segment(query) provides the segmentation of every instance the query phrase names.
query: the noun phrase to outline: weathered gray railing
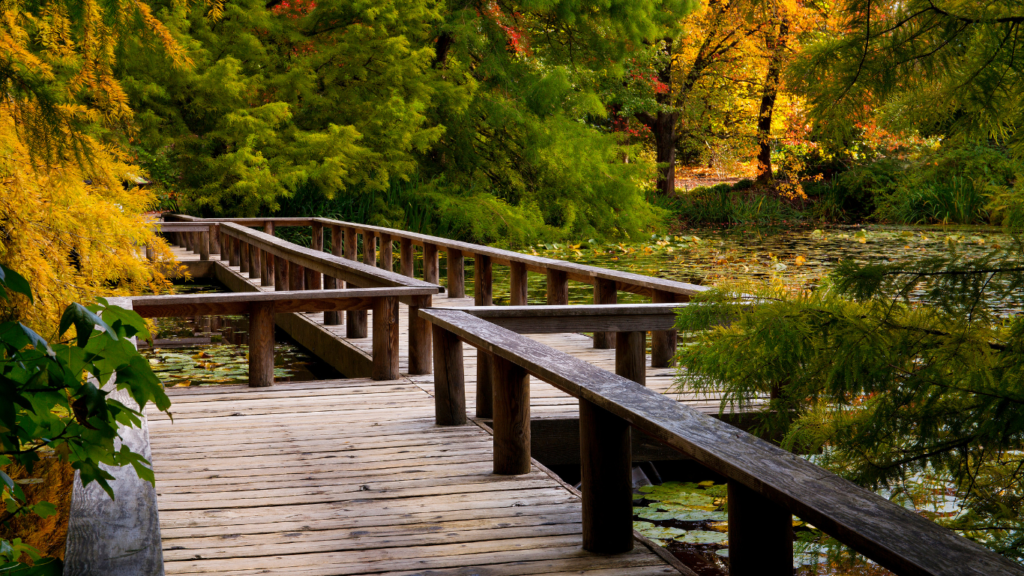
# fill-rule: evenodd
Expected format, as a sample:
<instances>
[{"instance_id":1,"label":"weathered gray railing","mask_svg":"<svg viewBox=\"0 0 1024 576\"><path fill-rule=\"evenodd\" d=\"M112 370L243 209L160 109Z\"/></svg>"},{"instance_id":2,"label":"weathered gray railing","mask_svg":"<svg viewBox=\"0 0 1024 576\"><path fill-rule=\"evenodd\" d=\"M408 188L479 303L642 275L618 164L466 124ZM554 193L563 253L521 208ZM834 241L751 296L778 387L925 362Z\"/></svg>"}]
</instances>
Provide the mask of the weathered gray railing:
<instances>
[{"instance_id":1,"label":"weathered gray railing","mask_svg":"<svg viewBox=\"0 0 1024 576\"><path fill-rule=\"evenodd\" d=\"M462 342L493 358L494 473L523 474L530 471L529 380L530 374L579 399L583 506L583 548L607 554L628 551L633 547L630 435L631 426L728 478L730 570L731 576L792 576L793 536L791 514L795 514L883 566L901 575L1021 576L1023 567L930 521L771 444L648 389L629 378L608 372L523 336L492 321L528 332L558 330L571 323L578 329L604 329L630 332L658 327L660 313L636 309L634 314L572 307L579 310L536 308L532 318L522 309L505 314L471 314L469 310L433 309L419 311L431 323L435 341L435 390L438 424L458 424L466 420L457 416L459 402L464 406Z\"/></svg>"},{"instance_id":2,"label":"weathered gray railing","mask_svg":"<svg viewBox=\"0 0 1024 576\"><path fill-rule=\"evenodd\" d=\"M376 380L392 380L399 377L399 298L428 296L437 292L437 287L422 287L378 288L305 292L282 291L249 293L170 296L145 296L131 298L133 309L143 317L159 317L222 314L247 314L249 318L248 348L249 352L249 387L271 386L274 380L274 313L332 311L354 311L373 310L372 351L372 378Z\"/></svg>"}]
</instances>

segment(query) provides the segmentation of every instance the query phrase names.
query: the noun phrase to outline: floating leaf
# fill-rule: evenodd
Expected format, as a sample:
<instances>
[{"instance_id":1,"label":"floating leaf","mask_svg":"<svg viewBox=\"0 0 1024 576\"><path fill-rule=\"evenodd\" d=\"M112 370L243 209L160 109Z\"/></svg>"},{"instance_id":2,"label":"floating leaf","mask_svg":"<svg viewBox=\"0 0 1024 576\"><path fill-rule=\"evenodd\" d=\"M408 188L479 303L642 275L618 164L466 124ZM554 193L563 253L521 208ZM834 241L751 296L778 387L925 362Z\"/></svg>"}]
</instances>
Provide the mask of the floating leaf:
<instances>
[{"instance_id":1,"label":"floating leaf","mask_svg":"<svg viewBox=\"0 0 1024 576\"><path fill-rule=\"evenodd\" d=\"M720 532L701 530L693 530L691 531L686 531L685 534L679 535L674 538L678 542L698 545L723 544L727 542L728 538L728 534Z\"/></svg>"},{"instance_id":2,"label":"floating leaf","mask_svg":"<svg viewBox=\"0 0 1024 576\"><path fill-rule=\"evenodd\" d=\"M673 539L687 532L679 528L656 526L650 528L636 529L639 533L648 538L655 539Z\"/></svg>"}]
</instances>

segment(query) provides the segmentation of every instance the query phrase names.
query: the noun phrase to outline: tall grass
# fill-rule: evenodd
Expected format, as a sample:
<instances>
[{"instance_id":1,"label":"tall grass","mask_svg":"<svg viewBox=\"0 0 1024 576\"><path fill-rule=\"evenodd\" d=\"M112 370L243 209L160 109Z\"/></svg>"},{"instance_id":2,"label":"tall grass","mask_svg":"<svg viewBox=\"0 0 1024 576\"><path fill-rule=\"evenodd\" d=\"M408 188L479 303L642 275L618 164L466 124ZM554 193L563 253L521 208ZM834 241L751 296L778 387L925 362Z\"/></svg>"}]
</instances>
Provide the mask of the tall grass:
<instances>
[{"instance_id":1,"label":"tall grass","mask_svg":"<svg viewBox=\"0 0 1024 576\"><path fill-rule=\"evenodd\" d=\"M713 224L757 225L770 225L786 221L799 220L803 218L803 214L778 197L768 193L759 193L741 186L739 190L727 184L720 184L713 187L699 187L671 198L658 197L653 199L653 203L668 210L682 222L690 225Z\"/></svg>"}]
</instances>

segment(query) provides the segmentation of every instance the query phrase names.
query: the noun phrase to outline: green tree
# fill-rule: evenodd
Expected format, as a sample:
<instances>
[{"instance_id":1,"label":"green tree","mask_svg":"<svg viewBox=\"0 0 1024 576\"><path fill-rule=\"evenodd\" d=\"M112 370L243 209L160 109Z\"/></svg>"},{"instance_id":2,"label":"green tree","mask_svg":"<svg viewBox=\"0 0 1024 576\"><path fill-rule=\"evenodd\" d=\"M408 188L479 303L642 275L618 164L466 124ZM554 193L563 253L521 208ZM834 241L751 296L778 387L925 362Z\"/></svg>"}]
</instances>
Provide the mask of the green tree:
<instances>
[{"instance_id":1,"label":"green tree","mask_svg":"<svg viewBox=\"0 0 1024 576\"><path fill-rule=\"evenodd\" d=\"M71 464L85 485L95 481L113 498L108 481L114 477L100 466L132 466L140 478L155 481L147 460L124 445L116 447L119 426L140 427L145 406L150 402L165 412L171 404L147 360L140 355L130 339L136 337L150 339L143 318L100 299L94 305L70 304L63 313L58 331L58 339L74 326L74 340L49 342L21 322L9 321L0 324L0 467L16 463L31 471L41 454L50 453ZM52 515L55 507L47 502L27 502L22 488L0 469L0 499L5 507L0 513L0 524L27 514ZM31 303L34 297L28 283L19 273L0 265L0 300L24 299ZM39 561L38 552L16 539L11 542L0 540L0 572L18 572L23 553ZM36 563L38 573L60 574L60 562L54 558ZM137 410L109 396L112 389L125 390L138 406Z\"/></svg>"},{"instance_id":2,"label":"green tree","mask_svg":"<svg viewBox=\"0 0 1024 576\"><path fill-rule=\"evenodd\" d=\"M822 129L843 141L856 126L876 113L888 128L920 130L925 133L997 140L1011 145L1018 154L1024 153L1024 143L1015 128L1024 122L1024 77L1020 68L1024 11L1017 0L998 0L982 3L965 0L848 0L839 29L820 29L793 69L792 82L810 97L813 115Z\"/></svg>"},{"instance_id":3,"label":"green tree","mask_svg":"<svg viewBox=\"0 0 1024 576\"><path fill-rule=\"evenodd\" d=\"M757 407L764 431L781 436L783 446L813 453L824 447L820 462L860 484L897 486L914 472L927 472L951 479L965 502L965 513L940 521L1014 558L1024 552L1024 532L1020 531L1024 500L1024 386L1024 316L1000 317L995 306L1011 302L1020 304L1024 278L1024 245L1019 242L981 258L965 259L952 248L948 255L907 262L860 265L843 261L825 285L812 293L793 296L777 290L760 294L758 301L737 301L721 290L702 296L679 314L678 329L694 334L695 342L679 351L680 387L705 392L724 390L723 406Z\"/></svg>"}]
</instances>

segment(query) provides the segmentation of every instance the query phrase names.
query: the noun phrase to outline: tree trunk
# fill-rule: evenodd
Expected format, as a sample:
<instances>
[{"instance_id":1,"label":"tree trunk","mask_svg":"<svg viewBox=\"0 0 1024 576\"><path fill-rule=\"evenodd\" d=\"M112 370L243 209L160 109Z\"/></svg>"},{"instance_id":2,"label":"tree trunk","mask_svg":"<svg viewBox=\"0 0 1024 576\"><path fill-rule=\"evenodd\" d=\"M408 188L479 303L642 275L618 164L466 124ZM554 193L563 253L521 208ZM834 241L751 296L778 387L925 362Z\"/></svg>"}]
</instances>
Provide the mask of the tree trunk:
<instances>
[{"instance_id":1,"label":"tree trunk","mask_svg":"<svg viewBox=\"0 0 1024 576\"><path fill-rule=\"evenodd\" d=\"M777 98L782 62L786 48L788 32L788 20L784 17L781 22L776 36L769 35L766 39L766 44L770 57L757 123L757 129L759 145L757 175L757 182L767 182L773 179L773 169L771 161L771 148L770 143L771 125L774 108Z\"/></svg>"},{"instance_id":2,"label":"tree trunk","mask_svg":"<svg viewBox=\"0 0 1024 576\"><path fill-rule=\"evenodd\" d=\"M670 196L675 194L675 162L676 152L675 147L678 137L676 128L679 116L679 112L668 112L660 111L655 114L645 113L636 114L636 118L650 129L655 138L656 160L660 166L657 183L657 188L660 194ZM662 105L672 105L672 38L665 38L663 51L667 57L667 64L658 73L658 81L669 88L664 92L656 94L656 101Z\"/></svg>"}]
</instances>

